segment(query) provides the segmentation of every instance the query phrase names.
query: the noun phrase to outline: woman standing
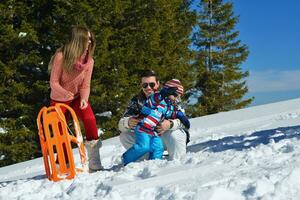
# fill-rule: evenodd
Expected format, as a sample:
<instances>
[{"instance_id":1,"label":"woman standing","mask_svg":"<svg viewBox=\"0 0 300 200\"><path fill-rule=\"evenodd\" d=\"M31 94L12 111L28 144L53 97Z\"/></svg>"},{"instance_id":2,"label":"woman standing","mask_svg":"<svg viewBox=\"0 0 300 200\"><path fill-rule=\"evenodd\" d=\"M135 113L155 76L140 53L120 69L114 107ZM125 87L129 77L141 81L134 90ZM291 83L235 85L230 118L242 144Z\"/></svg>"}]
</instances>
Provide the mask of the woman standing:
<instances>
[{"instance_id":1,"label":"woman standing","mask_svg":"<svg viewBox=\"0 0 300 200\"><path fill-rule=\"evenodd\" d=\"M56 51L49 64L49 68L51 71L50 80L51 94L50 92L51 104L52 106L58 103L64 103L72 107L76 114L83 123L84 125L86 136L86 145L88 153L89 167L90 171L95 171L100 170L103 168L101 164L99 149L101 146L101 141L99 140L95 117L92 109L89 103L90 85L94 62L93 57L95 46L95 40L93 35L87 28L81 27L73 27L72 32L71 39L64 45Z\"/></svg>"}]
</instances>

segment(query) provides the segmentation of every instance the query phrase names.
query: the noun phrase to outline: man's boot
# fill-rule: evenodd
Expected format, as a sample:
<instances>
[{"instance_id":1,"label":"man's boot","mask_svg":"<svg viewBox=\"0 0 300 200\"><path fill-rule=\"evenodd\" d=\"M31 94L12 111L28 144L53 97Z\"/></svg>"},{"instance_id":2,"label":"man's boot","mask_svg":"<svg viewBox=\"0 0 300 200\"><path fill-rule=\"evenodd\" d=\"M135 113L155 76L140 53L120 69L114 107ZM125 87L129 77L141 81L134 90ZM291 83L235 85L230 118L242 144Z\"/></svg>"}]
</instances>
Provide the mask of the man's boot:
<instances>
[{"instance_id":1,"label":"man's boot","mask_svg":"<svg viewBox=\"0 0 300 200\"><path fill-rule=\"evenodd\" d=\"M95 172L101 170L103 170L103 167L101 163L99 149L102 145L102 144L99 138L98 140L94 140L88 141L86 142L86 146L88 155L89 171L90 173Z\"/></svg>"}]
</instances>

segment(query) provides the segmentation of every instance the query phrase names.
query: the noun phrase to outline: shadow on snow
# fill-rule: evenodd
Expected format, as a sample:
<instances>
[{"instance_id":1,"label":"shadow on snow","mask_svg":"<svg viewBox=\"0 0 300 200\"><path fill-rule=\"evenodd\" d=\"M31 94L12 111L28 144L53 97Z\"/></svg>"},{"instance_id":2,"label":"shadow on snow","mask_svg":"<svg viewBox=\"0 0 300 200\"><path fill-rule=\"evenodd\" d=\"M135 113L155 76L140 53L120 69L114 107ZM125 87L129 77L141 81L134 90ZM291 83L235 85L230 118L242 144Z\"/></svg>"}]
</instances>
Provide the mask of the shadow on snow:
<instances>
[{"instance_id":1,"label":"shadow on snow","mask_svg":"<svg viewBox=\"0 0 300 200\"><path fill-rule=\"evenodd\" d=\"M274 129L258 131L251 134L250 135L232 136L225 137L217 140L212 140L192 145L187 147L187 151L190 152L206 151L213 152L220 152L232 149L234 150L241 151L248 148L255 147L261 144L266 144L270 143L271 139L277 142L284 139L294 138L300 138L300 126L291 126L289 127L281 127Z\"/></svg>"},{"instance_id":2,"label":"shadow on snow","mask_svg":"<svg viewBox=\"0 0 300 200\"><path fill-rule=\"evenodd\" d=\"M43 175L37 175L33 177L29 178L22 178L14 180L12 180L0 181L0 188L4 187L8 184L15 182L16 184L16 181L21 180L23 180L25 182L35 180L43 180L47 178L45 174L41 174Z\"/></svg>"}]
</instances>

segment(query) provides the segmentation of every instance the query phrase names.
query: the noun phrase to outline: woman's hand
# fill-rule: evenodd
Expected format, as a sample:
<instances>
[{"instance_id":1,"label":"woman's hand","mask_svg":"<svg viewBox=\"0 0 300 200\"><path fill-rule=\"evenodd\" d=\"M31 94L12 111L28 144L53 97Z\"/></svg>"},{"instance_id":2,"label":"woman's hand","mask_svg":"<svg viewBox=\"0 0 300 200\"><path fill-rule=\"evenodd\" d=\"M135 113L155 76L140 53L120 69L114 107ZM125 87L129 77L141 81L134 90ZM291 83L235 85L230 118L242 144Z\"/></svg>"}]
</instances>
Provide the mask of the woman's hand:
<instances>
[{"instance_id":1,"label":"woman's hand","mask_svg":"<svg viewBox=\"0 0 300 200\"><path fill-rule=\"evenodd\" d=\"M87 108L88 104L84 99L81 99L80 104L80 109L84 109Z\"/></svg>"}]
</instances>

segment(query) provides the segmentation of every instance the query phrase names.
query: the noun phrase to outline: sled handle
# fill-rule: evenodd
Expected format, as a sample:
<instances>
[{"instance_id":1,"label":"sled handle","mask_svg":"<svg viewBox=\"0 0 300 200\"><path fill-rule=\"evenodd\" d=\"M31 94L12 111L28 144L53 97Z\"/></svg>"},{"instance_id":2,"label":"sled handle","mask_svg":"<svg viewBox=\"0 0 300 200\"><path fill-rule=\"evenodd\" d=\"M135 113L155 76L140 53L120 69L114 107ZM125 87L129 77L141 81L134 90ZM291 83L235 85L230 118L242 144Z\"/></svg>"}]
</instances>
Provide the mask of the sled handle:
<instances>
[{"instance_id":1,"label":"sled handle","mask_svg":"<svg viewBox=\"0 0 300 200\"><path fill-rule=\"evenodd\" d=\"M83 139L77 116L73 109L69 106L63 103L58 103L56 104L55 105L55 109L58 114L59 118L67 125L67 128L70 133L68 136L72 142L76 143L79 149L79 152L82 165L85 167L87 160L85 148L83 143ZM69 111L71 115L73 121L75 132L75 136L74 134L67 124L65 116L62 111L62 107L63 108Z\"/></svg>"}]
</instances>

